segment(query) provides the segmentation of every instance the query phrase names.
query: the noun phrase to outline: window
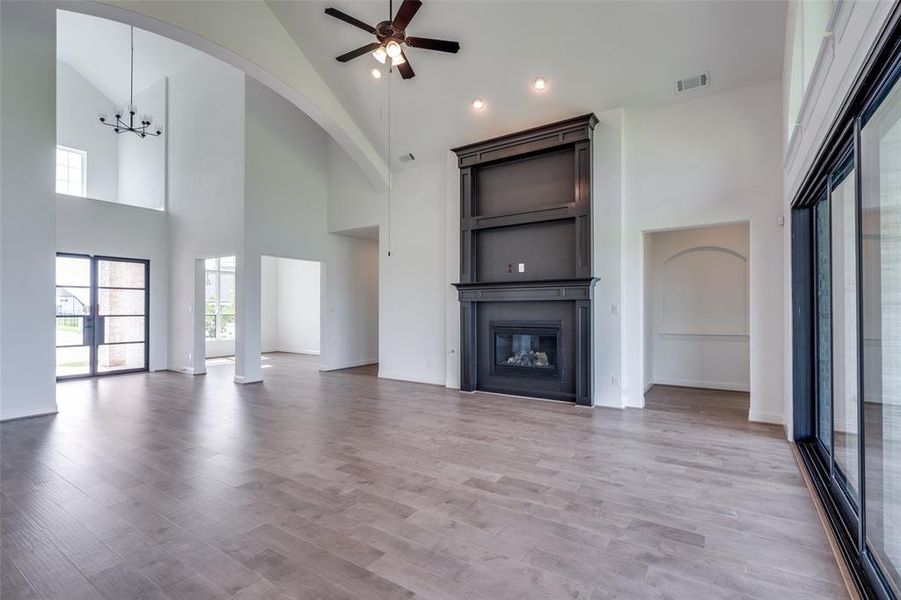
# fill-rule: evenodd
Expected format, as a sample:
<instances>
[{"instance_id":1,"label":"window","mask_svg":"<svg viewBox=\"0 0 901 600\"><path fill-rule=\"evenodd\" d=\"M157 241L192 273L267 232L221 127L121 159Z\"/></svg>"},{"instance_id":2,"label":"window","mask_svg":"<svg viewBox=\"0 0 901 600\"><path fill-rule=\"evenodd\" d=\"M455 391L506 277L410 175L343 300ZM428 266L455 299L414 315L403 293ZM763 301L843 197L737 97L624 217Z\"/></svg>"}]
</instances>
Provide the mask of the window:
<instances>
[{"instance_id":1,"label":"window","mask_svg":"<svg viewBox=\"0 0 901 600\"><path fill-rule=\"evenodd\" d=\"M86 152L79 150L62 146L57 146L56 153L56 193L66 194L75 196L86 197Z\"/></svg>"},{"instance_id":2,"label":"window","mask_svg":"<svg viewBox=\"0 0 901 600\"><path fill-rule=\"evenodd\" d=\"M214 258L205 260L205 339L233 340L235 336L235 256Z\"/></svg>"}]
</instances>

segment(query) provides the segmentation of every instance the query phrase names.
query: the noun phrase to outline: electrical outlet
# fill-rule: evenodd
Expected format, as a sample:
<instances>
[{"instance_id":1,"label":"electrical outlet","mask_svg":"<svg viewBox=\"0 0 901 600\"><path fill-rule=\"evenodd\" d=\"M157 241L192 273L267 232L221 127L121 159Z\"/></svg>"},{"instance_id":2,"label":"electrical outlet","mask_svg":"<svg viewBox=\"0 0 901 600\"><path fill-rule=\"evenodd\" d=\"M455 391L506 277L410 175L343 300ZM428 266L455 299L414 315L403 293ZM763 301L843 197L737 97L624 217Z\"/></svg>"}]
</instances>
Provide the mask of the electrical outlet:
<instances>
[{"instance_id":1,"label":"electrical outlet","mask_svg":"<svg viewBox=\"0 0 901 600\"><path fill-rule=\"evenodd\" d=\"M619 305L615 303L611 305L611 314L616 316L620 314Z\"/></svg>"},{"instance_id":2,"label":"electrical outlet","mask_svg":"<svg viewBox=\"0 0 901 600\"><path fill-rule=\"evenodd\" d=\"M518 263L518 272L520 273L524 273L525 271L525 263Z\"/></svg>"},{"instance_id":3,"label":"electrical outlet","mask_svg":"<svg viewBox=\"0 0 901 600\"><path fill-rule=\"evenodd\" d=\"M614 375L614 376L611 377L611 386L614 387L618 387L619 385L619 381L618 377Z\"/></svg>"}]
</instances>

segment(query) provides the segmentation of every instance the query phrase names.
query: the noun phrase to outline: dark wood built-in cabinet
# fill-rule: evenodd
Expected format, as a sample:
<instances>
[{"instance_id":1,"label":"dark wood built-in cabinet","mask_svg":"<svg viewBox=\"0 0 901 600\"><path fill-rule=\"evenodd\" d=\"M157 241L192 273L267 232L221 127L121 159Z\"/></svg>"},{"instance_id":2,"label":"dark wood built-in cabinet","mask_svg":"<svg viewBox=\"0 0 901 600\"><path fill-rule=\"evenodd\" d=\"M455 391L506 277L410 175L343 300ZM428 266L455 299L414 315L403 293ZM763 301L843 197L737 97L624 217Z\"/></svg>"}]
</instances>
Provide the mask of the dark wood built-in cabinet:
<instances>
[{"instance_id":1,"label":"dark wood built-in cabinet","mask_svg":"<svg viewBox=\"0 0 901 600\"><path fill-rule=\"evenodd\" d=\"M459 299L461 303L461 388L467 391L482 390L573 401L590 406L592 402L592 291L596 280L592 276L592 134L598 119L591 114L453 149L460 167L461 231ZM506 326L514 337L497 343L497 328ZM554 350L549 350L549 331L554 330ZM553 366L544 366L549 355L553 355ZM500 348L511 355L498 358ZM521 331L513 332L511 322Z\"/></svg>"}]
</instances>

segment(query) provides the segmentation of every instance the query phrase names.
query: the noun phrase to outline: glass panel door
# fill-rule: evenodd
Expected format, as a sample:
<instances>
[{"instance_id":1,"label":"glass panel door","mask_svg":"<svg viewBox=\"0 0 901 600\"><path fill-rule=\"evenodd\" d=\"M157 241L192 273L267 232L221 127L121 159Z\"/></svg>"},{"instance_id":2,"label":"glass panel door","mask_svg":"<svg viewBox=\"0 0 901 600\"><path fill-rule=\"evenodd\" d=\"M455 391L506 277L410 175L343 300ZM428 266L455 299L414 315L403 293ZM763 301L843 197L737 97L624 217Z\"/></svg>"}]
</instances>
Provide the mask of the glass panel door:
<instances>
[{"instance_id":1,"label":"glass panel door","mask_svg":"<svg viewBox=\"0 0 901 600\"><path fill-rule=\"evenodd\" d=\"M61 378L84 376L92 373L92 262L90 257L74 255L59 255L56 259L56 314L55 318L56 340L56 377Z\"/></svg>"},{"instance_id":2,"label":"glass panel door","mask_svg":"<svg viewBox=\"0 0 901 600\"><path fill-rule=\"evenodd\" d=\"M830 455L832 447L832 374L831 271L830 213L828 196L819 201L814 208L815 299L816 315L816 436L826 454Z\"/></svg>"},{"instance_id":3,"label":"glass panel door","mask_svg":"<svg viewBox=\"0 0 901 600\"><path fill-rule=\"evenodd\" d=\"M861 131L861 154L862 296L864 436L865 524L867 550L896 596L901 596L901 86L897 82Z\"/></svg>"},{"instance_id":4,"label":"glass panel door","mask_svg":"<svg viewBox=\"0 0 901 600\"><path fill-rule=\"evenodd\" d=\"M837 171L830 183L832 246L831 254L833 291L832 296L832 388L833 394L832 413L834 476L837 484L849 500L855 513L859 504L858 425L858 380L857 257L857 209L854 191L855 181L851 159Z\"/></svg>"},{"instance_id":5,"label":"glass panel door","mask_svg":"<svg viewBox=\"0 0 901 600\"><path fill-rule=\"evenodd\" d=\"M57 255L57 378L64 378L143 370L148 368L148 286L149 262L144 260L68 255Z\"/></svg>"},{"instance_id":6,"label":"glass panel door","mask_svg":"<svg viewBox=\"0 0 901 600\"><path fill-rule=\"evenodd\" d=\"M119 259L97 258L97 330L95 336L97 347L97 373L107 373L129 370L138 370L146 368L147 310L147 262Z\"/></svg>"}]
</instances>

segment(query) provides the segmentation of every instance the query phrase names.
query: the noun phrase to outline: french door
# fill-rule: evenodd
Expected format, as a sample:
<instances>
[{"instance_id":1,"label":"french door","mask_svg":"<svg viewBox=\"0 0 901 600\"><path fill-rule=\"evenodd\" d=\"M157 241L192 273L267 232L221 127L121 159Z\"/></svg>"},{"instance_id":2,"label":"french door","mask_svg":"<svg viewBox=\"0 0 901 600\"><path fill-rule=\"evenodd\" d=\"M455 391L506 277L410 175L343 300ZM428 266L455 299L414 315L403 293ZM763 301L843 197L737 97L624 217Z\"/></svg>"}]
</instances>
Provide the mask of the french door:
<instances>
[{"instance_id":1,"label":"french door","mask_svg":"<svg viewBox=\"0 0 901 600\"><path fill-rule=\"evenodd\" d=\"M147 260L61 253L56 256L56 373L57 380L147 370L149 365L149 264Z\"/></svg>"}]
</instances>

